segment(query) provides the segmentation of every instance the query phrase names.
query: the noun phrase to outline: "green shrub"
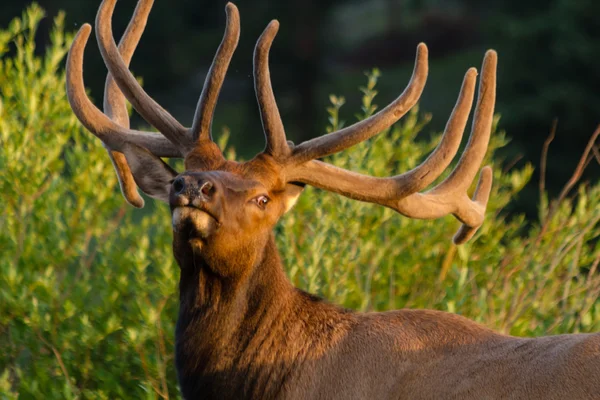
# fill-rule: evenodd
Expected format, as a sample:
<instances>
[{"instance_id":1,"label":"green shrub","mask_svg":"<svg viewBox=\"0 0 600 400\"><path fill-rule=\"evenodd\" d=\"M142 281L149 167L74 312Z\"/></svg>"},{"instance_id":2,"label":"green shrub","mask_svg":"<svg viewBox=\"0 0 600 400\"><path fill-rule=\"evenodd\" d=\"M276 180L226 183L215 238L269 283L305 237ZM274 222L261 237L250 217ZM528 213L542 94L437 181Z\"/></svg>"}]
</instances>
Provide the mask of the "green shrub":
<instances>
[{"instance_id":1,"label":"green shrub","mask_svg":"<svg viewBox=\"0 0 600 400\"><path fill-rule=\"evenodd\" d=\"M72 37L63 35L63 15L56 19L51 42L42 60L35 56L33 36L43 13L35 5L0 35L0 48L4 53L0 67L0 139L2 151L0 157L0 227L0 391L8 398L18 395L22 398L156 398L158 393L176 393L172 349L177 299L177 268L171 256L168 210L163 207L143 214L126 206L118 192L116 178L105 151L97 140L82 128L70 109L66 98L64 73L60 66ZM14 56L5 55L12 45L16 51Z\"/></svg>"},{"instance_id":2,"label":"green shrub","mask_svg":"<svg viewBox=\"0 0 600 400\"><path fill-rule=\"evenodd\" d=\"M163 204L140 211L124 204L110 162L99 142L81 127L69 108L64 89L64 73L60 66L72 37L64 34L62 14L56 19L51 42L43 58L36 57L33 37L43 11L34 6L0 33L0 249L0 398L107 398L162 398L178 396L173 364L173 341L177 304L178 271L171 254L170 218ZM457 248L449 241L459 222L450 217L435 221L414 221L399 216L392 211L308 188L293 211L276 227L289 276L298 286L354 309L380 310L404 307L428 307L460 313L504 332L521 335L600 330L598 256L599 252L600 186L579 186L576 199L562 201L548 219L547 200L542 202L540 223L527 225L522 216L507 220L500 211L531 177L532 167L504 173L498 164L486 223L470 244ZM430 118L413 111L400 123L377 138L329 159L338 166L380 176L413 168L434 148L436 139L413 142ZM362 118L374 112L374 89L378 74L372 73L363 92ZM330 131L341 126L339 115L343 99L332 96ZM490 146L489 161L495 150L507 143L502 133L495 132Z\"/></svg>"}]
</instances>

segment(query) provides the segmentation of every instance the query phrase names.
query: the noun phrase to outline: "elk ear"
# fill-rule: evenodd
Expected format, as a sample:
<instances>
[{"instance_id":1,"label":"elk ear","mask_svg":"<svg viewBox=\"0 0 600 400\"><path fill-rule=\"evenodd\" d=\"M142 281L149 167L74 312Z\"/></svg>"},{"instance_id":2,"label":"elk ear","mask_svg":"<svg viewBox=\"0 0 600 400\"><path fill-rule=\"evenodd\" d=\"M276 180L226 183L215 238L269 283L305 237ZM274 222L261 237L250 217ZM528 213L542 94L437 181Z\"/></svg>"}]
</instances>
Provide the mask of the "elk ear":
<instances>
[{"instance_id":1,"label":"elk ear","mask_svg":"<svg viewBox=\"0 0 600 400\"><path fill-rule=\"evenodd\" d=\"M305 185L301 183L289 183L285 186L283 197L284 195L284 214L290 210L295 204L298 198L304 189Z\"/></svg>"},{"instance_id":2,"label":"elk ear","mask_svg":"<svg viewBox=\"0 0 600 400\"><path fill-rule=\"evenodd\" d=\"M126 144L122 150L130 166L135 182L144 193L151 197L168 203L169 199L169 192L172 180L179 174L161 159L146 149L133 144Z\"/></svg>"}]
</instances>

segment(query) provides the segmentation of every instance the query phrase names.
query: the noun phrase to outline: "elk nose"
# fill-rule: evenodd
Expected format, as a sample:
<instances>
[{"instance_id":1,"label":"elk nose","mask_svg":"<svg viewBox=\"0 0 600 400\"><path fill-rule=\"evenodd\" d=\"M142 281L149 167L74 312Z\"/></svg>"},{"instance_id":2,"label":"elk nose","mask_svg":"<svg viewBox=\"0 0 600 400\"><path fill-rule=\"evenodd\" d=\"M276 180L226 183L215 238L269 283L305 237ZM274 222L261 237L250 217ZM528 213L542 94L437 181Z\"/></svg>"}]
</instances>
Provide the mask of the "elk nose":
<instances>
[{"instance_id":1,"label":"elk nose","mask_svg":"<svg viewBox=\"0 0 600 400\"><path fill-rule=\"evenodd\" d=\"M184 175L185 176L180 176L175 179L172 184L173 192L177 197L184 197L191 201L197 198L207 201L212 199L214 197L216 190L215 184L207 178L199 178L194 176Z\"/></svg>"}]
</instances>

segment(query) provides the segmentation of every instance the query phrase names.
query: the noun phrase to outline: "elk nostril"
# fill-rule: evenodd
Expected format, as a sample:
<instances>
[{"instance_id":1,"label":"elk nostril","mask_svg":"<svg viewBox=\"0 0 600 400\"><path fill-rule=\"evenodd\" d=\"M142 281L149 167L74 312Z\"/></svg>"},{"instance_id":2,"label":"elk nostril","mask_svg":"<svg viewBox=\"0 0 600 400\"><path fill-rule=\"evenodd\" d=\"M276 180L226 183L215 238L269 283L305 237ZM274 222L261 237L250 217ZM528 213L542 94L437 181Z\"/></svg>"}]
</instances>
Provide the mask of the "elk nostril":
<instances>
[{"instance_id":1,"label":"elk nostril","mask_svg":"<svg viewBox=\"0 0 600 400\"><path fill-rule=\"evenodd\" d=\"M176 194L180 194L183 190L185 186L185 182L183 177L177 177L173 182L173 190L174 190Z\"/></svg>"},{"instance_id":2,"label":"elk nostril","mask_svg":"<svg viewBox=\"0 0 600 400\"><path fill-rule=\"evenodd\" d=\"M211 182L207 182L203 183L200 189L201 193L205 196L207 197L211 197L215 191L214 186Z\"/></svg>"}]
</instances>

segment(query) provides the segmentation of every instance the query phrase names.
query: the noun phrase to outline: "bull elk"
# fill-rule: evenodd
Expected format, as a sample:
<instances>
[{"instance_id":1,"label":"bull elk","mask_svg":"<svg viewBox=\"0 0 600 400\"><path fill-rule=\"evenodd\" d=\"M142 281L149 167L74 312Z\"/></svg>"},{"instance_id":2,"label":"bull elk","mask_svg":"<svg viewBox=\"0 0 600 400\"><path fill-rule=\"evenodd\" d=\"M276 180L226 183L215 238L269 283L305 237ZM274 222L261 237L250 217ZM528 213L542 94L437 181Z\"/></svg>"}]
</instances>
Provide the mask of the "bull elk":
<instances>
[{"instance_id":1,"label":"bull elk","mask_svg":"<svg viewBox=\"0 0 600 400\"><path fill-rule=\"evenodd\" d=\"M143 207L137 187L150 196L168 203L172 211L173 253L180 267L180 306L176 332L176 369L184 398L405 399L600 399L600 335L563 335L530 339L502 335L458 315L428 310L401 310L379 313L358 313L338 307L293 287L284 273L272 230L279 218L291 208L306 184L354 199L384 205L410 218L431 219L451 214L463 223L453 240L461 244L470 238L482 223L492 181L492 169L483 167L472 200L466 195L485 154L491 129L495 98L497 54L488 50L483 61L476 108L469 142L453 172L434 188L424 191L446 169L457 152L474 97L477 73L473 67L467 71L455 106L439 145L423 163L410 171L388 178L365 176L317 160L375 136L403 116L419 99L428 74L427 46L419 44L412 78L402 94L377 114L344 129L294 145L287 140L271 86L268 63L269 50L279 27L273 20L259 38L254 53L254 82L266 143L265 150L248 162L227 161L211 138L211 120L224 77L239 38L239 17L237 7L227 3L227 26L204 85L191 127L186 129L145 92L127 68L145 25L153 0L140 0L119 46L114 41L110 20L117 0L103 0L96 19L96 36L107 70L103 113L87 98L83 80L83 54L92 26L83 24L72 44L67 63L67 89L71 108L84 126L104 143L116 170L124 197L132 206ZM136 111L162 134L130 130L125 98L132 104ZM186 171L178 174L159 157L184 158Z\"/></svg>"}]
</instances>

